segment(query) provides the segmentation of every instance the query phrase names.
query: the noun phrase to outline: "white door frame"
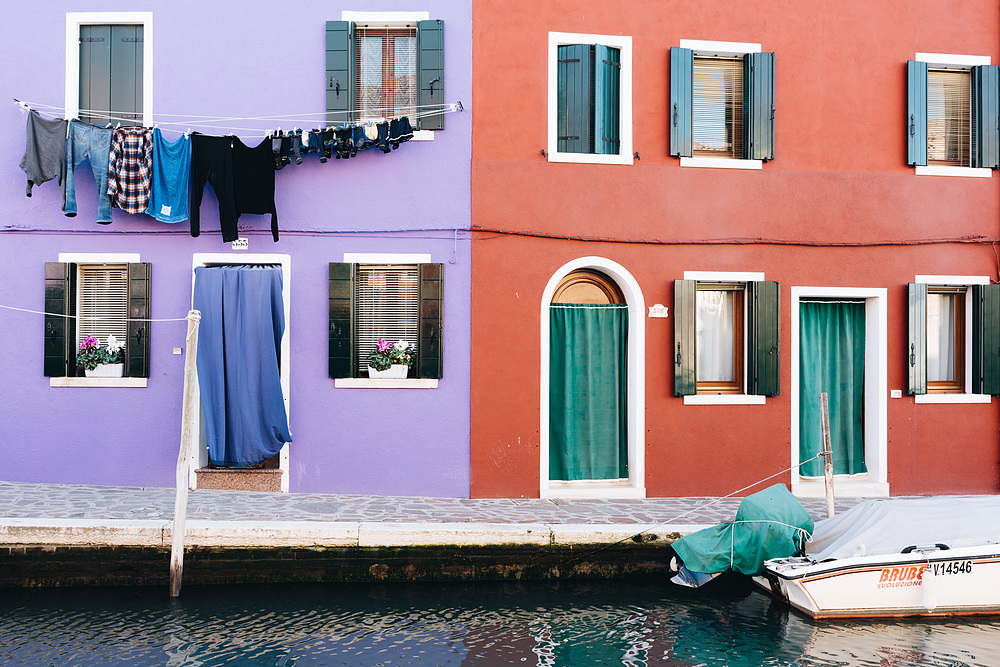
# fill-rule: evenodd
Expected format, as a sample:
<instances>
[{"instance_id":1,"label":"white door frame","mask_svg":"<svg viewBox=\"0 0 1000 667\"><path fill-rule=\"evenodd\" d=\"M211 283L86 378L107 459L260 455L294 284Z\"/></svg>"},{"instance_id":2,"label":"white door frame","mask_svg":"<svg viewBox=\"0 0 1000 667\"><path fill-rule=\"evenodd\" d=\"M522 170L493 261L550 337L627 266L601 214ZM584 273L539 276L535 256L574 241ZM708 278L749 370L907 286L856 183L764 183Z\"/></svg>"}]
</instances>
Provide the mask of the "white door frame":
<instances>
[{"instance_id":1,"label":"white door frame","mask_svg":"<svg viewBox=\"0 0 1000 667\"><path fill-rule=\"evenodd\" d=\"M611 498L645 498L644 474L645 430L644 422L645 406L645 301L639 284L626 269L614 261L602 257L590 256L576 259L565 264L552 275L543 292L540 307L540 494L542 498L562 497ZM574 271L588 269L599 271L613 279L622 291L628 307L629 321L627 344L627 376L626 389L627 439L629 478L627 482L613 481L592 481L566 482L549 480L549 381L550 339L549 306L556 287L565 276Z\"/></svg>"}]
</instances>

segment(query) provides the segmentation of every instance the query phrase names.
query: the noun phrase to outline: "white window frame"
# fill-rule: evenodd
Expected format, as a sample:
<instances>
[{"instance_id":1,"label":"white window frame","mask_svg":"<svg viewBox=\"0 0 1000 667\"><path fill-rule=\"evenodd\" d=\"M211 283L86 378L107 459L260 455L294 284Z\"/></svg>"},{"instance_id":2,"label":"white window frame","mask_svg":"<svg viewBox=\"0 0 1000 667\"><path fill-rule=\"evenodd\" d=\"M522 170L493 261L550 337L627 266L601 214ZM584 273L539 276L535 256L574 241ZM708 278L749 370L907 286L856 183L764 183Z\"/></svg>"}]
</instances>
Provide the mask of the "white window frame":
<instances>
[{"instance_id":1,"label":"white window frame","mask_svg":"<svg viewBox=\"0 0 1000 667\"><path fill-rule=\"evenodd\" d=\"M761 53L761 44L752 43L681 39L678 45L682 48L692 49L695 57L740 57L748 53ZM763 161L732 158L702 156L680 157L680 166L685 167L717 168L728 169L759 170L763 169Z\"/></svg>"},{"instance_id":2,"label":"white window frame","mask_svg":"<svg viewBox=\"0 0 1000 667\"><path fill-rule=\"evenodd\" d=\"M800 300L817 297L855 299L863 299L865 303L866 321L865 379L865 430L864 434L866 473L858 475L834 475L835 494L839 497L889 497L888 468L888 431L887 420L889 391L887 378L888 358L888 343L887 288L873 288L792 286L791 291L791 397L790 431L791 491L799 498L825 498L825 483L823 479L804 478L799 475L799 429L800 391L799 387L800 339Z\"/></svg>"},{"instance_id":3,"label":"white window frame","mask_svg":"<svg viewBox=\"0 0 1000 667\"><path fill-rule=\"evenodd\" d=\"M419 21L431 19L429 11L414 11L410 12L398 11L360 11L342 10L341 20L353 22L357 24L363 24L367 27L404 27L408 25L414 25ZM435 133L433 130L413 130L413 136L411 141L433 141ZM356 54L351 53L351 57L356 59Z\"/></svg>"},{"instance_id":4,"label":"white window frame","mask_svg":"<svg viewBox=\"0 0 1000 667\"><path fill-rule=\"evenodd\" d=\"M49 387L94 387L117 388L146 388L148 379L144 377L98 378L78 377L49 377ZM140 253L59 253L57 261L61 263L74 263L78 265L122 264L135 263L140 261ZM77 328L75 320L72 324L75 337Z\"/></svg>"},{"instance_id":5,"label":"white window frame","mask_svg":"<svg viewBox=\"0 0 1000 667\"><path fill-rule=\"evenodd\" d=\"M79 117L80 75L79 53L80 49L80 27L86 25L143 25L143 86L142 125L151 127L153 116L153 12L66 12L66 32L65 117L70 119Z\"/></svg>"},{"instance_id":6,"label":"white window frame","mask_svg":"<svg viewBox=\"0 0 1000 667\"><path fill-rule=\"evenodd\" d=\"M972 338L973 334L972 317L972 289L967 289L965 295L965 385L963 393L957 394L934 393L918 394L913 397L916 404L983 404L992 402L992 396L988 394L972 394ZM940 286L953 286L970 287L974 285L990 285L989 276L924 275L916 275L914 282L925 284L929 287Z\"/></svg>"},{"instance_id":7,"label":"white window frame","mask_svg":"<svg viewBox=\"0 0 1000 667\"><path fill-rule=\"evenodd\" d=\"M593 164L634 165L632 110L632 36L548 32L548 111L547 134L547 158L549 162ZM574 44L596 44L619 49L621 62L619 98L619 134L620 146L618 155L558 152L558 46Z\"/></svg>"},{"instance_id":8,"label":"white window frame","mask_svg":"<svg viewBox=\"0 0 1000 667\"><path fill-rule=\"evenodd\" d=\"M201 266L228 265L279 264L282 269L282 295L285 326L280 346L280 381L287 421L291 425L290 405L291 351L290 301L291 273L291 258L289 254L195 253L192 257L191 290L191 302L193 306L195 276L194 269ZM197 489L196 469L208 466L208 452L205 440L204 422L201 423L199 444L189 458L189 489ZM280 488L282 492L289 492L289 443L284 443L279 453L279 468L281 472ZM194 404L200 407L200 388L195 382L194 397Z\"/></svg>"},{"instance_id":9,"label":"white window frame","mask_svg":"<svg viewBox=\"0 0 1000 667\"><path fill-rule=\"evenodd\" d=\"M334 378L334 388L355 389L437 389L439 380L436 378L411 378L389 379L357 378ZM431 263L432 258L430 253L344 253L342 262L352 264L424 264Z\"/></svg>"},{"instance_id":10,"label":"white window frame","mask_svg":"<svg viewBox=\"0 0 1000 667\"><path fill-rule=\"evenodd\" d=\"M914 57L915 61L927 63L929 67L949 67L970 68L974 66L991 64L991 56L980 56L949 54L923 53L917 52ZM943 165L914 165L915 175L985 178L992 178L993 169L988 168L979 168Z\"/></svg>"},{"instance_id":11,"label":"white window frame","mask_svg":"<svg viewBox=\"0 0 1000 667\"><path fill-rule=\"evenodd\" d=\"M744 394L701 394L687 395L683 397L684 405L765 405L767 396L746 394L746 364L747 356L746 352L748 320L746 316L746 311L748 304L744 297L743 304L744 311L742 339L744 348L743 353L743 367L740 371L743 377ZM684 279L705 282L742 283L745 287L747 283L765 280L765 274L761 272L725 272L703 271L684 271ZM724 158L709 158L714 159L731 161Z\"/></svg>"}]
</instances>

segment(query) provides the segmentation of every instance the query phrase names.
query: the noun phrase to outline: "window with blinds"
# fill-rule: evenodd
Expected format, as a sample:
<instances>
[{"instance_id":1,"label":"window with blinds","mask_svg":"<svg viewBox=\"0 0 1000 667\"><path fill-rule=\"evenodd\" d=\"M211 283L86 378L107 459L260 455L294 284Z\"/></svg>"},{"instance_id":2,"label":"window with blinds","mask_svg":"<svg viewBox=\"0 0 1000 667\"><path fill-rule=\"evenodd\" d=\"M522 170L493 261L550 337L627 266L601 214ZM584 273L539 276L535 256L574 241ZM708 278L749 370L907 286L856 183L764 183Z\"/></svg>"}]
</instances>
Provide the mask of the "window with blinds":
<instances>
[{"instance_id":1,"label":"window with blinds","mask_svg":"<svg viewBox=\"0 0 1000 667\"><path fill-rule=\"evenodd\" d=\"M360 119L377 119L407 116L412 124L416 125L415 113L418 102L417 59L417 40L416 27L392 28L359 28L356 32L357 105Z\"/></svg>"},{"instance_id":2,"label":"window with blinds","mask_svg":"<svg viewBox=\"0 0 1000 667\"><path fill-rule=\"evenodd\" d=\"M740 158L743 154L743 62L740 58L702 57L694 56L693 63L692 117L693 123L693 155Z\"/></svg>"},{"instance_id":3,"label":"window with blinds","mask_svg":"<svg viewBox=\"0 0 1000 667\"><path fill-rule=\"evenodd\" d=\"M77 312L79 316L77 331L77 345L88 335L94 335L102 346L107 344L109 335L114 335L117 340L123 342L127 340L128 292L128 269L126 265L99 265L95 266L81 265L79 269L79 286L77 292Z\"/></svg>"},{"instance_id":4,"label":"window with blinds","mask_svg":"<svg viewBox=\"0 0 1000 667\"><path fill-rule=\"evenodd\" d=\"M417 348L420 299L419 271L417 265L359 265L355 287L355 314L358 373L367 373L368 357L380 338L394 343L403 339L415 348Z\"/></svg>"},{"instance_id":5,"label":"window with blinds","mask_svg":"<svg viewBox=\"0 0 1000 667\"><path fill-rule=\"evenodd\" d=\"M970 70L940 69L927 69L927 164L962 166L971 166L971 74Z\"/></svg>"}]
</instances>

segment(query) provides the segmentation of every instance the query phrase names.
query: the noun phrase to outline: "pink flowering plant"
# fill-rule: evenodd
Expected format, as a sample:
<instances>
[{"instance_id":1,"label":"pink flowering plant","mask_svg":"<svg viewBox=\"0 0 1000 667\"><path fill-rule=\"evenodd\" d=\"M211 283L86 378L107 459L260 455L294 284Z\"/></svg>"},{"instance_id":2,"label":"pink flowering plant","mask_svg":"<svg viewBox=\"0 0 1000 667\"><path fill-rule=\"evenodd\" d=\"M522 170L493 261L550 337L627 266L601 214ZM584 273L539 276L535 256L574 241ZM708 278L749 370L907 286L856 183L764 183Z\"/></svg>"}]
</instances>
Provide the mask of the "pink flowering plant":
<instances>
[{"instance_id":1,"label":"pink flowering plant","mask_svg":"<svg viewBox=\"0 0 1000 667\"><path fill-rule=\"evenodd\" d=\"M124 341L118 341L114 335L109 335L107 345L100 345L99 339L91 335L87 335L81 342L76 357L76 366L83 370L93 370L100 364L111 364L124 363Z\"/></svg>"},{"instance_id":2,"label":"pink flowering plant","mask_svg":"<svg viewBox=\"0 0 1000 667\"><path fill-rule=\"evenodd\" d=\"M388 370L392 364L412 365L415 352L413 347L407 341L403 340L393 343L380 338L369 356L369 366L378 371Z\"/></svg>"}]
</instances>

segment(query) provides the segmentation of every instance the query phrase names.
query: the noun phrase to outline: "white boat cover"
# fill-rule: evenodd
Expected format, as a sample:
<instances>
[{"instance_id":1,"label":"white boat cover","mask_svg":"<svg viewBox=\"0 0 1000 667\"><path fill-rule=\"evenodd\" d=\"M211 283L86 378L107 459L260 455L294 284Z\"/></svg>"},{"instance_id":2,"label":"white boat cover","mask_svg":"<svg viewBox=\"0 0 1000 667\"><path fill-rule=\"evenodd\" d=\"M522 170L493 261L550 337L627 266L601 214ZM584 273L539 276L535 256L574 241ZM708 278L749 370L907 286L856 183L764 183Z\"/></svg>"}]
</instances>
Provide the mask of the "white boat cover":
<instances>
[{"instance_id":1,"label":"white boat cover","mask_svg":"<svg viewBox=\"0 0 1000 667\"><path fill-rule=\"evenodd\" d=\"M946 497L907 498L866 500L841 514L816 522L812 540L806 546L806 554L815 561L862 556L894 554L909 546L943 544L951 548L973 546L1000 542L1000 496L952 496Z\"/></svg>"}]
</instances>

